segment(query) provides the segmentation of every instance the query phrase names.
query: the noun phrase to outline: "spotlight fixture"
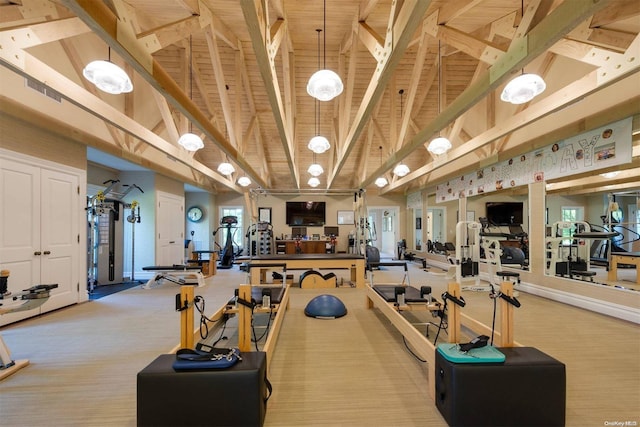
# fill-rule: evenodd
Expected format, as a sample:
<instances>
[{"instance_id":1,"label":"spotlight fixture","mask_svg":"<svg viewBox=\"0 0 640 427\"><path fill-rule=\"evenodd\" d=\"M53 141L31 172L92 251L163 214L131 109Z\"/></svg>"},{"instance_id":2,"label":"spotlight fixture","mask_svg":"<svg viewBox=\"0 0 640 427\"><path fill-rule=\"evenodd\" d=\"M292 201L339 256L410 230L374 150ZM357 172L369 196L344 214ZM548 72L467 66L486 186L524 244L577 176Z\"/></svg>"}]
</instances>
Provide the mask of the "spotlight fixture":
<instances>
[{"instance_id":1,"label":"spotlight fixture","mask_svg":"<svg viewBox=\"0 0 640 427\"><path fill-rule=\"evenodd\" d=\"M250 178L246 176L243 176L238 179L237 183L243 187L246 187L250 185L251 183L251 182Z\"/></svg>"},{"instance_id":2,"label":"spotlight fixture","mask_svg":"<svg viewBox=\"0 0 640 427\"><path fill-rule=\"evenodd\" d=\"M192 132L192 124L190 120L189 127L190 132L181 135L177 143L188 151L194 152L204 147L204 143L200 137ZM193 92L192 89L192 83L193 79L192 72L192 38L190 35L189 44L189 55L190 85L190 99L192 99Z\"/></svg>"},{"instance_id":3,"label":"spotlight fixture","mask_svg":"<svg viewBox=\"0 0 640 427\"><path fill-rule=\"evenodd\" d=\"M546 84L542 78L535 74L524 74L524 73L509 82L505 87L501 95L501 100L507 102L517 105L531 101L536 96L542 93L546 88Z\"/></svg>"},{"instance_id":4,"label":"spotlight fixture","mask_svg":"<svg viewBox=\"0 0 640 427\"><path fill-rule=\"evenodd\" d=\"M218 166L217 171L226 176L228 176L234 173L235 172L235 168L231 164L227 162L223 162Z\"/></svg>"},{"instance_id":5,"label":"spotlight fixture","mask_svg":"<svg viewBox=\"0 0 640 427\"><path fill-rule=\"evenodd\" d=\"M388 183L387 179L383 176L379 176L375 181L375 185L381 188L387 185ZM382 166L382 146L379 146L380 160L380 166Z\"/></svg>"},{"instance_id":6,"label":"spotlight fixture","mask_svg":"<svg viewBox=\"0 0 640 427\"><path fill-rule=\"evenodd\" d=\"M440 135L431 141L427 146L427 150L434 155L441 155L445 153L452 148L451 142L446 138ZM442 67L441 44L438 40L438 115L442 114L441 113L442 89Z\"/></svg>"},{"instance_id":7,"label":"spotlight fixture","mask_svg":"<svg viewBox=\"0 0 640 427\"><path fill-rule=\"evenodd\" d=\"M99 60L93 61L86 65L83 71L83 76L89 81L95 85L98 89L110 94L116 94L128 93L133 90L133 86L129 77L125 71L117 65L111 62L110 55L110 46L108 52L108 60Z\"/></svg>"},{"instance_id":8,"label":"spotlight fixture","mask_svg":"<svg viewBox=\"0 0 640 427\"><path fill-rule=\"evenodd\" d=\"M323 68L312 75L307 85L307 91L309 95L321 101L329 101L342 93L343 89L343 84L339 76L333 71L326 68L326 0L324 0L323 6L324 47L323 55L324 63ZM322 30L318 29L318 57L320 49L319 34Z\"/></svg>"},{"instance_id":9,"label":"spotlight fixture","mask_svg":"<svg viewBox=\"0 0 640 427\"><path fill-rule=\"evenodd\" d=\"M320 180L316 177L311 177L308 181L308 185L315 188L316 187L320 184Z\"/></svg>"},{"instance_id":10,"label":"spotlight fixture","mask_svg":"<svg viewBox=\"0 0 640 427\"><path fill-rule=\"evenodd\" d=\"M321 165L316 163L314 163L309 166L308 171L309 174L315 177L320 176L324 171Z\"/></svg>"},{"instance_id":11,"label":"spotlight fixture","mask_svg":"<svg viewBox=\"0 0 640 427\"><path fill-rule=\"evenodd\" d=\"M393 173L399 177L403 177L407 175L410 171L409 167L406 165L402 163L400 163L394 168Z\"/></svg>"}]
</instances>

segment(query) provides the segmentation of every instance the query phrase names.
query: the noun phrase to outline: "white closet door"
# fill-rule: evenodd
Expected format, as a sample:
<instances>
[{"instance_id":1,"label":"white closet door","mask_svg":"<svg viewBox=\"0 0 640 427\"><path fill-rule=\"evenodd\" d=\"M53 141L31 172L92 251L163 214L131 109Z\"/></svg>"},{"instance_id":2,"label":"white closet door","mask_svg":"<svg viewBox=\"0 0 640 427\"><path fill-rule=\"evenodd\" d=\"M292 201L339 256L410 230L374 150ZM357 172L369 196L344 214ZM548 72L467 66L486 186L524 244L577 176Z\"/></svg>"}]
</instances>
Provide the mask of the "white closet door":
<instances>
[{"instance_id":1,"label":"white closet door","mask_svg":"<svg viewBox=\"0 0 640 427\"><path fill-rule=\"evenodd\" d=\"M41 254L41 280L58 284L58 288L52 292L51 297L45 305L47 310L51 310L78 302L79 288L79 259L78 255L80 218L78 217L79 207L78 180L77 176L71 175L65 173L43 169L41 181L41 199L42 203L41 218Z\"/></svg>"},{"instance_id":2,"label":"white closet door","mask_svg":"<svg viewBox=\"0 0 640 427\"><path fill-rule=\"evenodd\" d=\"M16 293L40 282L40 269L41 264L40 245L40 168L23 163L10 161L0 157L0 269L9 269L8 292ZM39 308L27 311L13 313L0 316L0 325L9 323L35 315L39 313Z\"/></svg>"},{"instance_id":3,"label":"white closet door","mask_svg":"<svg viewBox=\"0 0 640 427\"><path fill-rule=\"evenodd\" d=\"M156 265L163 265L184 264L184 198L173 194L158 192L157 197L158 202L156 216L157 238Z\"/></svg>"}]
</instances>

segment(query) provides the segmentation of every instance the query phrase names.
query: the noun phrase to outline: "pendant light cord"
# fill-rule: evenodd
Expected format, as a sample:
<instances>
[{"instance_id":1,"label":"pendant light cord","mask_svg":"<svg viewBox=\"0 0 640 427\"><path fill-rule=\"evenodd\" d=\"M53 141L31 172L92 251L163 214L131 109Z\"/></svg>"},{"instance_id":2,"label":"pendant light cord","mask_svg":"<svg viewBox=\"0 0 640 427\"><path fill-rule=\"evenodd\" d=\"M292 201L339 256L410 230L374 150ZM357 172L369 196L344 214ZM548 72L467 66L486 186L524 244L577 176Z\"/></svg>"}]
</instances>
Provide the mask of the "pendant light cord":
<instances>
[{"instance_id":1,"label":"pendant light cord","mask_svg":"<svg viewBox=\"0 0 640 427\"><path fill-rule=\"evenodd\" d=\"M324 43L323 48L323 69L326 69L326 0L324 0L323 5L323 39Z\"/></svg>"},{"instance_id":2,"label":"pendant light cord","mask_svg":"<svg viewBox=\"0 0 640 427\"><path fill-rule=\"evenodd\" d=\"M193 82L192 69L192 35L190 35L189 46L189 71L190 93L190 99L193 103L193 93L192 86ZM190 133L194 133L192 131L192 120L189 120L189 129Z\"/></svg>"}]
</instances>

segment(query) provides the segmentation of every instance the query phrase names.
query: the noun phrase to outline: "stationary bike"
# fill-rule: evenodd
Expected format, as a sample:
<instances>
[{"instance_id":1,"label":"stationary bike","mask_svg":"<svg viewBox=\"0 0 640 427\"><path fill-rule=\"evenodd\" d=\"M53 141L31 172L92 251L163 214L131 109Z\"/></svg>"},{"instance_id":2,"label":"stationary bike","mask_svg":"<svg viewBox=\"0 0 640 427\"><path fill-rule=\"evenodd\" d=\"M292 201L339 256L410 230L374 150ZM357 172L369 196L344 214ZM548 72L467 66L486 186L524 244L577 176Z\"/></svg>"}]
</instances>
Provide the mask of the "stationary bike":
<instances>
[{"instance_id":1,"label":"stationary bike","mask_svg":"<svg viewBox=\"0 0 640 427\"><path fill-rule=\"evenodd\" d=\"M224 216L221 221L221 226L212 233L214 237L221 228L227 229L225 246L223 246L218 268L223 269L229 269L233 267L233 263L236 253L235 255L233 244L233 237L237 228L233 226L238 223L238 218L235 216Z\"/></svg>"}]
</instances>

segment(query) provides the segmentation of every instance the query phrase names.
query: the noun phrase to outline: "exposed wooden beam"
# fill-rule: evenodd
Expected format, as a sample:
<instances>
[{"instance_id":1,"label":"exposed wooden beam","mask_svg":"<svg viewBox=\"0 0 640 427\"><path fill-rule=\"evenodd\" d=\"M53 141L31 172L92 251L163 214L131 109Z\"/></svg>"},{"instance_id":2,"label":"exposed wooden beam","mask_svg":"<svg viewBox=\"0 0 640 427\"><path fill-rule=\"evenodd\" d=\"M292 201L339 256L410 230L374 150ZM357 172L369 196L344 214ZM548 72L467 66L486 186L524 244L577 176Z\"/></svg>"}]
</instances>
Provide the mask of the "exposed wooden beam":
<instances>
[{"instance_id":1,"label":"exposed wooden beam","mask_svg":"<svg viewBox=\"0 0 640 427\"><path fill-rule=\"evenodd\" d=\"M241 5L258 65L264 82L267 94L273 113L275 122L289 167L291 175L296 187L299 188L300 184L299 172L296 166L292 136L289 131L291 127L288 123L280 93L276 71L269 55L269 40L264 40L263 34L268 34L267 29L268 24L263 10L261 4L252 0L242 0Z\"/></svg>"},{"instance_id":2,"label":"exposed wooden beam","mask_svg":"<svg viewBox=\"0 0 640 427\"><path fill-rule=\"evenodd\" d=\"M385 46L388 52L384 60L379 62L375 74L372 78L345 140L344 145L337 155L337 161L327 179L327 187L331 188L334 180L343 166L368 120L373 109L384 93L385 87L404 53L407 46L418 26L422 21L425 13L431 2L430 0L412 0L404 2L396 20L389 22Z\"/></svg>"},{"instance_id":3,"label":"exposed wooden beam","mask_svg":"<svg viewBox=\"0 0 640 427\"><path fill-rule=\"evenodd\" d=\"M512 72L519 70L526 64L535 59L587 17L606 6L607 0L591 0L587 2L566 2L561 4L533 29L518 43L510 48L493 66L466 89L426 127L419 132L400 150L391 156L383 166L368 177L362 185L366 186L372 183L377 175L384 170L390 169L392 165L409 155L437 132L453 122L456 118L475 105L489 93L511 77ZM385 191L393 190L396 186L388 186ZM399 183L408 182L409 178L405 177Z\"/></svg>"}]
</instances>

